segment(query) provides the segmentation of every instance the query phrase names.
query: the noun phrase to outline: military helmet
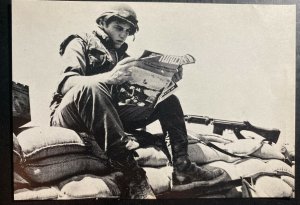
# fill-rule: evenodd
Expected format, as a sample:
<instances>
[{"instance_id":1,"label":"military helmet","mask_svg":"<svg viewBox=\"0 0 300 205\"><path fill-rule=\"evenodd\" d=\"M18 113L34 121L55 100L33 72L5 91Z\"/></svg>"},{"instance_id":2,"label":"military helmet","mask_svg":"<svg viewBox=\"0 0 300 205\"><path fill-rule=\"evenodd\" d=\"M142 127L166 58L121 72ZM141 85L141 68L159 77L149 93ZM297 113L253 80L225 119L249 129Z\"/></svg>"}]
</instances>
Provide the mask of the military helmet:
<instances>
[{"instance_id":1,"label":"military helmet","mask_svg":"<svg viewBox=\"0 0 300 205\"><path fill-rule=\"evenodd\" d=\"M118 5L114 5L110 10L103 12L96 20L96 22L99 26L102 20L106 21L112 17L116 17L127 22L131 25L132 25L132 30L129 34L129 35L133 35L135 33L139 30L137 17L135 11L129 6L125 4L122 4Z\"/></svg>"}]
</instances>

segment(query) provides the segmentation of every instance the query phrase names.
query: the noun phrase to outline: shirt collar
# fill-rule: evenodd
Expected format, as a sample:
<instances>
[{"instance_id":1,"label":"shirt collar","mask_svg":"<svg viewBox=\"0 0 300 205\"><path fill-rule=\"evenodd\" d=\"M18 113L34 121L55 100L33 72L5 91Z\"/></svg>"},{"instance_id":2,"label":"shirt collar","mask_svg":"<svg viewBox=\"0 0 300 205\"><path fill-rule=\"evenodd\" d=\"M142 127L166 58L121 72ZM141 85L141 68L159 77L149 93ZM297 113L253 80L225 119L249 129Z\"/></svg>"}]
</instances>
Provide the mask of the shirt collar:
<instances>
[{"instance_id":1,"label":"shirt collar","mask_svg":"<svg viewBox=\"0 0 300 205\"><path fill-rule=\"evenodd\" d=\"M111 38L100 28L98 29L93 31L94 34L98 37L105 47L107 47L107 49L111 50L115 50L115 49L112 42ZM117 52L122 55L127 51L128 47L129 46L125 43L118 49L116 49Z\"/></svg>"}]
</instances>

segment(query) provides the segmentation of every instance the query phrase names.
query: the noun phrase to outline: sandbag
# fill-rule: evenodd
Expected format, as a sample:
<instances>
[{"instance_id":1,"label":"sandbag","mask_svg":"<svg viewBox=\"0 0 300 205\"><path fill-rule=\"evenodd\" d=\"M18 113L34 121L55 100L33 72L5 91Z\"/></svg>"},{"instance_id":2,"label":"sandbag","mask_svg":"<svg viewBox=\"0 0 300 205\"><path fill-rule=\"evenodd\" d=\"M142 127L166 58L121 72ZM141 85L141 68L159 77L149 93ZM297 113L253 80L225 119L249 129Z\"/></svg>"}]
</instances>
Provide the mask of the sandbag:
<instances>
[{"instance_id":1,"label":"sandbag","mask_svg":"<svg viewBox=\"0 0 300 205\"><path fill-rule=\"evenodd\" d=\"M30 163L26 163L24 167L24 171L28 177L28 179L35 183L52 183L58 180L62 180L69 177L79 174L88 173L95 173L98 175L103 175L108 173L109 171L108 167L105 161L103 161L95 157L84 154L70 154L68 155L63 155L50 157L45 159Z\"/></svg>"},{"instance_id":2,"label":"sandbag","mask_svg":"<svg viewBox=\"0 0 300 205\"><path fill-rule=\"evenodd\" d=\"M163 151L160 148L152 146L153 147L142 148L138 148L136 151L138 155L135 159L140 166L147 167L157 167L166 166L169 162L169 161L167 157Z\"/></svg>"},{"instance_id":3,"label":"sandbag","mask_svg":"<svg viewBox=\"0 0 300 205\"><path fill-rule=\"evenodd\" d=\"M281 176L281 180L282 180L288 184L292 189L294 192L295 190L295 178L288 176Z\"/></svg>"},{"instance_id":4,"label":"sandbag","mask_svg":"<svg viewBox=\"0 0 300 205\"><path fill-rule=\"evenodd\" d=\"M264 197L269 197L263 192L259 192L258 194L254 188L253 184L252 184L246 180L244 179L242 179L242 188L241 186L242 194L242 198L249 198L258 197L258 196L263 198Z\"/></svg>"},{"instance_id":5,"label":"sandbag","mask_svg":"<svg viewBox=\"0 0 300 205\"><path fill-rule=\"evenodd\" d=\"M172 177L173 167L169 166L165 166L165 167L158 168L154 168L146 167L142 168L146 171L147 178L148 176L149 183L153 190L155 194L159 194L168 191L170 191L171 187L171 181Z\"/></svg>"},{"instance_id":6,"label":"sandbag","mask_svg":"<svg viewBox=\"0 0 300 205\"><path fill-rule=\"evenodd\" d=\"M259 172L261 172L265 171L267 166L265 162L263 160L259 159L251 158L246 158L248 159L243 159L238 161L234 163L236 168L236 170L239 176L243 177L250 176Z\"/></svg>"},{"instance_id":7,"label":"sandbag","mask_svg":"<svg viewBox=\"0 0 300 205\"><path fill-rule=\"evenodd\" d=\"M23 176L19 173L15 171L13 173L14 189L15 190L26 188L30 188L31 186L31 185L28 180L25 179L24 176Z\"/></svg>"},{"instance_id":8,"label":"sandbag","mask_svg":"<svg viewBox=\"0 0 300 205\"><path fill-rule=\"evenodd\" d=\"M22 149L19 143L18 139L14 133L13 135L13 164L18 164L22 162L23 160L23 154Z\"/></svg>"},{"instance_id":9,"label":"sandbag","mask_svg":"<svg viewBox=\"0 0 300 205\"><path fill-rule=\"evenodd\" d=\"M57 199L59 194L59 191L57 187L53 186L49 187L40 187L32 189L29 189L25 188L14 191L14 200L50 200Z\"/></svg>"},{"instance_id":10,"label":"sandbag","mask_svg":"<svg viewBox=\"0 0 300 205\"><path fill-rule=\"evenodd\" d=\"M273 160L269 160L266 164L266 167L264 171L267 172L277 172L284 174L288 174L292 176L295 176L294 172L291 166L290 166L284 162L280 160L275 159L271 159Z\"/></svg>"},{"instance_id":11,"label":"sandbag","mask_svg":"<svg viewBox=\"0 0 300 205\"><path fill-rule=\"evenodd\" d=\"M213 167L217 167L222 169L227 172L227 173L230 177L231 180L239 179L240 178L240 174L237 169L235 164L234 163L230 163L222 161L218 161L210 163L208 165Z\"/></svg>"},{"instance_id":12,"label":"sandbag","mask_svg":"<svg viewBox=\"0 0 300 205\"><path fill-rule=\"evenodd\" d=\"M276 149L276 147L274 147L269 144L265 142L264 142L260 148L250 155L256 157L263 159L278 159L283 160L285 158L283 154L282 154L280 150Z\"/></svg>"},{"instance_id":13,"label":"sandbag","mask_svg":"<svg viewBox=\"0 0 300 205\"><path fill-rule=\"evenodd\" d=\"M293 190L289 185L279 178L278 177L262 176L263 177L259 177L256 181L254 190L251 189L252 197L280 197L278 198L287 197L292 197L293 193Z\"/></svg>"},{"instance_id":14,"label":"sandbag","mask_svg":"<svg viewBox=\"0 0 300 205\"><path fill-rule=\"evenodd\" d=\"M121 194L120 190L117 184L120 179L123 175L121 172L115 172L105 176L97 176L88 174L75 176L59 183L59 187L61 187L60 192L59 199L67 199L100 198L112 198L119 197Z\"/></svg>"},{"instance_id":15,"label":"sandbag","mask_svg":"<svg viewBox=\"0 0 300 205\"><path fill-rule=\"evenodd\" d=\"M32 160L41 159L47 157L65 154L74 153L82 153L86 151L86 148L84 142L76 132L72 130L60 127L33 127L22 132L17 136L18 140L23 152L24 156L27 161Z\"/></svg>"},{"instance_id":16,"label":"sandbag","mask_svg":"<svg viewBox=\"0 0 300 205\"><path fill-rule=\"evenodd\" d=\"M218 161L207 164L210 166L217 167L223 169L228 175L231 181L232 180L237 180L241 178L240 173L235 164L234 163L230 163L222 161ZM241 186L236 186L238 187L234 187L229 191L224 194L224 197L229 198L241 198L242 196Z\"/></svg>"},{"instance_id":17,"label":"sandbag","mask_svg":"<svg viewBox=\"0 0 300 205\"><path fill-rule=\"evenodd\" d=\"M29 181L24 177L23 169L22 165L24 161L23 156L22 150L20 146L17 138L15 134L13 134L13 174L14 190L25 188L27 188L31 186Z\"/></svg>"},{"instance_id":18,"label":"sandbag","mask_svg":"<svg viewBox=\"0 0 300 205\"><path fill-rule=\"evenodd\" d=\"M283 155L291 161L294 161L295 159L295 146L293 145L288 143L284 143L281 148L280 150Z\"/></svg>"},{"instance_id":19,"label":"sandbag","mask_svg":"<svg viewBox=\"0 0 300 205\"><path fill-rule=\"evenodd\" d=\"M191 161L196 163L199 164L204 164L216 161L218 161L233 162L238 160L240 158L236 157L232 157L228 155L214 149L204 144L200 143L195 143L193 144L189 144L188 147L188 154Z\"/></svg>"},{"instance_id":20,"label":"sandbag","mask_svg":"<svg viewBox=\"0 0 300 205\"><path fill-rule=\"evenodd\" d=\"M240 140L236 140L230 143L225 144L219 143L212 143L214 144L225 151L238 156L248 156L253 153L257 150L262 146L262 140L248 139L238 139Z\"/></svg>"},{"instance_id":21,"label":"sandbag","mask_svg":"<svg viewBox=\"0 0 300 205\"><path fill-rule=\"evenodd\" d=\"M232 141L232 140L222 136L223 135L211 134L203 134L197 133L193 131L187 129L188 139L189 144L194 143L198 141L209 142L216 142L226 144L234 141Z\"/></svg>"}]
</instances>

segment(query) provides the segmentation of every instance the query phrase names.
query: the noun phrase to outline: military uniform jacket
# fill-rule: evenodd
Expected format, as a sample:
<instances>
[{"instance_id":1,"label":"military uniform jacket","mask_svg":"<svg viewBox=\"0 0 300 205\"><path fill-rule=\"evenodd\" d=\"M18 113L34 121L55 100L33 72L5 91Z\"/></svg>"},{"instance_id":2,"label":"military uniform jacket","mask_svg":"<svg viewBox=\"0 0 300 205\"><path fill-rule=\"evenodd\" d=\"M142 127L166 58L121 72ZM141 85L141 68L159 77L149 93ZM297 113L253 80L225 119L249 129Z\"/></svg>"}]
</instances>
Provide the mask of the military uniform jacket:
<instances>
[{"instance_id":1,"label":"military uniform jacket","mask_svg":"<svg viewBox=\"0 0 300 205\"><path fill-rule=\"evenodd\" d=\"M107 72L113 69L118 62L128 56L126 52L128 46L125 42L118 50L113 49L113 45L111 40L102 30L92 31L91 35L87 33L80 35L74 34L69 36L61 43L59 53L62 57L62 66L63 68L60 77L58 81L57 87L50 105L51 113L51 117L60 103L63 97L61 90L64 84L69 77L74 76L89 76L102 73ZM113 90L114 86L111 86L110 90L110 94L113 95Z\"/></svg>"}]
</instances>

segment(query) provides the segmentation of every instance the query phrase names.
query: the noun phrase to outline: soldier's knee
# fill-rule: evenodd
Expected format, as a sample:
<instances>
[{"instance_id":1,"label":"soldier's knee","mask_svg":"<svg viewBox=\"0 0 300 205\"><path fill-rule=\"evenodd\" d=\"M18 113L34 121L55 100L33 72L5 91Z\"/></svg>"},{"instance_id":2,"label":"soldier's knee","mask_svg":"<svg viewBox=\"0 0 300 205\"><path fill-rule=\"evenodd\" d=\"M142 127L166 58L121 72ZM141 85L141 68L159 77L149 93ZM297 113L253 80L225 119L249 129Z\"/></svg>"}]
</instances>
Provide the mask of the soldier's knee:
<instances>
[{"instance_id":1,"label":"soldier's knee","mask_svg":"<svg viewBox=\"0 0 300 205\"><path fill-rule=\"evenodd\" d=\"M164 102L169 105L180 105L180 102L178 97L174 95L169 96L167 99L166 98Z\"/></svg>"},{"instance_id":2,"label":"soldier's knee","mask_svg":"<svg viewBox=\"0 0 300 205\"><path fill-rule=\"evenodd\" d=\"M171 97L170 95L168 99L173 102L180 103L179 98L177 96L173 95L171 95Z\"/></svg>"}]
</instances>

